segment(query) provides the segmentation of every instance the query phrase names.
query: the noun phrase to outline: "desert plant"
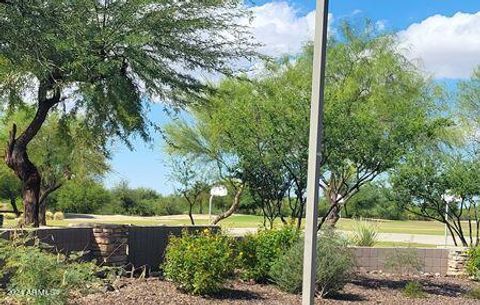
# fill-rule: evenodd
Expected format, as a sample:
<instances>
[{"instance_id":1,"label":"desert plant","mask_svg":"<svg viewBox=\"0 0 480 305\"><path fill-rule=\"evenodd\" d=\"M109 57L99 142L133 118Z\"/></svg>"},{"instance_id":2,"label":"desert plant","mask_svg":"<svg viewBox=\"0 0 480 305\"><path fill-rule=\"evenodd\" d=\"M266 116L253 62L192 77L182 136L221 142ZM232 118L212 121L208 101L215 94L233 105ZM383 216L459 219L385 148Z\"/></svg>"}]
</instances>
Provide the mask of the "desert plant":
<instances>
[{"instance_id":1,"label":"desert plant","mask_svg":"<svg viewBox=\"0 0 480 305\"><path fill-rule=\"evenodd\" d=\"M476 286L478 287L475 287L471 289L467 292L467 296L474 299L480 300L480 287Z\"/></svg>"},{"instance_id":2,"label":"desert plant","mask_svg":"<svg viewBox=\"0 0 480 305\"><path fill-rule=\"evenodd\" d=\"M64 213L62 212L55 212L53 215L53 219L56 220L64 220L65 216L64 218Z\"/></svg>"},{"instance_id":3,"label":"desert plant","mask_svg":"<svg viewBox=\"0 0 480 305\"><path fill-rule=\"evenodd\" d=\"M473 279L478 280L480 280L480 246L476 246L478 247L473 247L468 250L468 258L466 266L466 270L469 276L470 275Z\"/></svg>"},{"instance_id":4,"label":"desert plant","mask_svg":"<svg viewBox=\"0 0 480 305\"><path fill-rule=\"evenodd\" d=\"M71 261L64 255L52 253L42 250L38 241L34 241L35 246L26 246L25 244L32 243L26 239L10 241L0 241L0 273L6 283L8 297L13 303L28 304L66 304L68 296L73 293L78 294L94 291L102 287L102 282L96 275L100 270L94 263L80 263Z\"/></svg>"},{"instance_id":5,"label":"desert plant","mask_svg":"<svg viewBox=\"0 0 480 305\"><path fill-rule=\"evenodd\" d=\"M317 249L317 258L316 283L319 294L323 297L327 296L342 289L350 277L352 273L354 265L354 259L350 250L348 249L346 240L332 231L326 231L319 237ZM283 290L292 293L300 293L302 286L303 250L303 242L297 242L299 243L292 247L272 266L270 274L274 282Z\"/></svg>"},{"instance_id":6,"label":"desert plant","mask_svg":"<svg viewBox=\"0 0 480 305\"><path fill-rule=\"evenodd\" d=\"M392 254L387 257L385 263L385 267L393 272L403 274L409 274L419 272L423 269L423 265L414 248L395 248Z\"/></svg>"},{"instance_id":7,"label":"desert plant","mask_svg":"<svg viewBox=\"0 0 480 305\"><path fill-rule=\"evenodd\" d=\"M421 298L425 297L425 293L423 289L423 286L420 282L416 281L408 281L403 290L404 295L410 298Z\"/></svg>"},{"instance_id":8,"label":"desert plant","mask_svg":"<svg viewBox=\"0 0 480 305\"><path fill-rule=\"evenodd\" d=\"M286 226L279 229L263 230L251 235L247 235L238 245L239 260L239 267L241 270L241 277L244 279L250 279L259 282L264 282L269 280L269 273L272 266L290 247L298 242L299 236L299 232L292 226Z\"/></svg>"},{"instance_id":9,"label":"desert plant","mask_svg":"<svg viewBox=\"0 0 480 305\"><path fill-rule=\"evenodd\" d=\"M378 236L378 230L377 226L367 221L361 220L356 222L352 239L353 244L357 246L366 247L372 247L376 244Z\"/></svg>"},{"instance_id":10,"label":"desert plant","mask_svg":"<svg viewBox=\"0 0 480 305\"><path fill-rule=\"evenodd\" d=\"M165 262L163 266L165 277L173 282L182 290L188 293L204 295L217 292L234 269L233 240L225 235L212 233L208 228L199 234L191 234L184 232L181 237L171 237L166 251Z\"/></svg>"}]
</instances>

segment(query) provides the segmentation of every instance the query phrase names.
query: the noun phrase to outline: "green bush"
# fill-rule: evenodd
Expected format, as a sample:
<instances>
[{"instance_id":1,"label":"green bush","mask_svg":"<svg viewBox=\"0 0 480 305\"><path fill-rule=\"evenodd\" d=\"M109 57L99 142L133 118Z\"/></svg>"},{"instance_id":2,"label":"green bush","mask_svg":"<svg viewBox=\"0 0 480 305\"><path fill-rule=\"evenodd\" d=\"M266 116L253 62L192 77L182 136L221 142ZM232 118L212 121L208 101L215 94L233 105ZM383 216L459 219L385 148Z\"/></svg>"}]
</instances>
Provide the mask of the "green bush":
<instances>
[{"instance_id":1,"label":"green bush","mask_svg":"<svg viewBox=\"0 0 480 305\"><path fill-rule=\"evenodd\" d=\"M14 302L24 304L66 304L68 297L72 294L82 294L94 291L102 286L102 282L96 275L100 270L94 263L79 263L71 261L63 255L50 253L43 250L36 246L25 246L25 242L0 241L0 276L7 285L7 298Z\"/></svg>"},{"instance_id":2,"label":"green bush","mask_svg":"<svg viewBox=\"0 0 480 305\"><path fill-rule=\"evenodd\" d=\"M332 231L327 231L319 237L317 247L317 259L316 282L318 293L323 297L342 289L352 274L354 266L354 258L347 246L347 241ZM299 293L302 288L303 250L303 242L297 242L299 243L292 247L272 266L270 273L272 279L280 289L290 293Z\"/></svg>"},{"instance_id":3,"label":"green bush","mask_svg":"<svg viewBox=\"0 0 480 305\"><path fill-rule=\"evenodd\" d=\"M204 295L217 292L235 267L233 245L233 240L221 234L215 234L207 229L199 234L190 234L185 231L181 237L171 237L168 244L163 269L165 277L173 282L182 290L188 293Z\"/></svg>"},{"instance_id":4,"label":"green bush","mask_svg":"<svg viewBox=\"0 0 480 305\"><path fill-rule=\"evenodd\" d=\"M259 282L264 282L269 280L269 273L272 266L288 249L298 241L299 237L298 231L294 227L286 226L280 229L264 230L252 235L247 235L238 245L239 261L239 266L242 272L241 275L243 279L250 279Z\"/></svg>"},{"instance_id":5,"label":"green bush","mask_svg":"<svg viewBox=\"0 0 480 305\"><path fill-rule=\"evenodd\" d=\"M109 191L101 183L94 181L84 181L70 180L55 193L54 192L51 200L48 204L49 208L63 211L66 213L79 213L88 214L93 213L107 205L112 201L112 196Z\"/></svg>"},{"instance_id":6,"label":"green bush","mask_svg":"<svg viewBox=\"0 0 480 305\"><path fill-rule=\"evenodd\" d=\"M467 296L474 299L480 300L480 287L475 287L471 289L467 292Z\"/></svg>"},{"instance_id":7,"label":"green bush","mask_svg":"<svg viewBox=\"0 0 480 305\"><path fill-rule=\"evenodd\" d=\"M466 268L467 273L476 280L480 280L480 246L476 246L478 247L473 247L469 249L468 254L468 258Z\"/></svg>"},{"instance_id":8,"label":"green bush","mask_svg":"<svg viewBox=\"0 0 480 305\"><path fill-rule=\"evenodd\" d=\"M377 227L371 223L366 221L361 220L355 223L354 230L352 241L354 245L362 247L372 247L376 244L377 240L378 232Z\"/></svg>"},{"instance_id":9,"label":"green bush","mask_svg":"<svg viewBox=\"0 0 480 305\"><path fill-rule=\"evenodd\" d=\"M411 281L407 283L403 290L404 295L410 298L421 298L425 297L425 293L423 289L423 285L417 281Z\"/></svg>"}]
</instances>

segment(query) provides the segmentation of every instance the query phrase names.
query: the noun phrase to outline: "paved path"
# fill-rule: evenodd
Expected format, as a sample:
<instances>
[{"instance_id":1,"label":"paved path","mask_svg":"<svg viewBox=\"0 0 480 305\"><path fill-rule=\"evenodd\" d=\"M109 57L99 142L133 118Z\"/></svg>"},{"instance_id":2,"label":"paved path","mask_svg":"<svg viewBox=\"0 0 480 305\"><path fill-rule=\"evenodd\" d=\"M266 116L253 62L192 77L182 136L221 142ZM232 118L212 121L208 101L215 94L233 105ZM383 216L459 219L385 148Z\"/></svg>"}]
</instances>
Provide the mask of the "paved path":
<instances>
[{"instance_id":1,"label":"paved path","mask_svg":"<svg viewBox=\"0 0 480 305\"><path fill-rule=\"evenodd\" d=\"M444 236L440 235L413 234L394 233L378 233L378 240L381 241L408 243L417 243L422 244L437 245L441 246L445 244ZM255 228L230 228L226 230L230 234L236 236L241 236L245 235L249 233L254 233L259 229ZM453 245L453 241L449 237L448 245ZM345 231L341 231L341 232L349 235L353 232Z\"/></svg>"}]
</instances>

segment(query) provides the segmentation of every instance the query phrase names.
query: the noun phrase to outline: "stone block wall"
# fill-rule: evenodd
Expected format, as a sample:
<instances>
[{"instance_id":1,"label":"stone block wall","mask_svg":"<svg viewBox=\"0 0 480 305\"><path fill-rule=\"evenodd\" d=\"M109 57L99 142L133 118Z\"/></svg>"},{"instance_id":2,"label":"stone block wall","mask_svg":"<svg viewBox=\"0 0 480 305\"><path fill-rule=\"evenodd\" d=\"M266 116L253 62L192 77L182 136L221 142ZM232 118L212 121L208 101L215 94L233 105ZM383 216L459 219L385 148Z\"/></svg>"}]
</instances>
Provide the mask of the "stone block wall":
<instances>
[{"instance_id":1,"label":"stone block wall","mask_svg":"<svg viewBox=\"0 0 480 305\"><path fill-rule=\"evenodd\" d=\"M95 258L98 264L106 266L125 266L128 262L127 258L128 254L128 227L123 225L116 225L96 224L92 229L93 232L92 237L91 249L93 257Z\"/></svg>"},{"instance_id":2,"label":"stone block wall","mask_svg":"<svg viewBox=\"0 0 480 305\"><path fill-rule=\"evenodd\" d=\"M450 248L449 250L447 275L452 276L465 276L467 275L466 270L466 265L468 258L468 248L459 247L457 248Z\"/></svg>"},{"instance_id":3,"label":"stone block wall","mask_svg":"<svg viewBox=\"0 0 480 305\"><path fill-rule=\"evenodd\" d=\"M369 271L380 271L390 273L410 273L419 272L439 275L443 276L447 274L448 267L449 249L437 248L381 248L359 247L352 248L356 260L357 266L360 270ZM399 261L403 259L406 261L411 261L412 266L408 266ZM396 263L401 269L392 270L392 266ZM418 271L417 266L412 265L418 265Z\"/></svg>"}]
</instances>

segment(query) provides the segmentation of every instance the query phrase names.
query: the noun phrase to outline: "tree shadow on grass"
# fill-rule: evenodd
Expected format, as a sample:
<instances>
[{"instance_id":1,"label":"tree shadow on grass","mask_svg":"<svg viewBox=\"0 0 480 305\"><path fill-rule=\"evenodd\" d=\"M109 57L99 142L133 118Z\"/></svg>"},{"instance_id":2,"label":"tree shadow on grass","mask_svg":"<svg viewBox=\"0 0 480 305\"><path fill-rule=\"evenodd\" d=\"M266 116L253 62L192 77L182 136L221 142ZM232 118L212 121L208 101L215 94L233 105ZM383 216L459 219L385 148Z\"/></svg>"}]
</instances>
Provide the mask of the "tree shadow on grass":
<instances>
[{"instance_id":1,"label":"tree shadow on grass","mask_svg":"<svg viewBox=\"0 0 480 305\"><path fill-rule=\"evenodd\" d=\"M469 291L468 287L460 284L444 282L434 282L433 279L423 278L394 279L386 278L373 278L362 276L360 276L355 279L351 281L352 284L369 289L387 288L394 290L403 290L407 283L412 281L416 281L422 284L425 293L432 295L451 297L456 297L460 294L464 294Z\"/></svg>"}]
</instances>

